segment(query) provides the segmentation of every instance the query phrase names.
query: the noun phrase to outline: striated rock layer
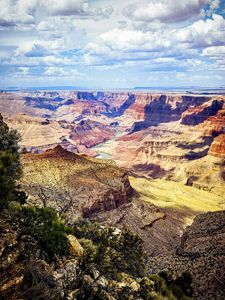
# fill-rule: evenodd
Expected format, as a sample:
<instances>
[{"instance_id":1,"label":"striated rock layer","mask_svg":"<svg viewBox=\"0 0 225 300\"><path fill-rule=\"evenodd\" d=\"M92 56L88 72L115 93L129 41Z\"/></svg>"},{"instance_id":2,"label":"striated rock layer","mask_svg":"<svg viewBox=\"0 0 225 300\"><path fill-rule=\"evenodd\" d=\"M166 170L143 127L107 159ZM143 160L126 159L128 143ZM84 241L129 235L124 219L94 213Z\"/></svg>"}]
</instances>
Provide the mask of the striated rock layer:
<instances>
[{"instance_id":1,"label":"striated rock layer","mask_svg":"<svg viewBox=\"0 0 225 300\"><path fill-rule=\"evenodd\" d=\"M225 158L225 134L220 134L219 136L214 139L211 145L209 150L209 154L214 156L219 157Z\"/></svg>"}]
</instances>

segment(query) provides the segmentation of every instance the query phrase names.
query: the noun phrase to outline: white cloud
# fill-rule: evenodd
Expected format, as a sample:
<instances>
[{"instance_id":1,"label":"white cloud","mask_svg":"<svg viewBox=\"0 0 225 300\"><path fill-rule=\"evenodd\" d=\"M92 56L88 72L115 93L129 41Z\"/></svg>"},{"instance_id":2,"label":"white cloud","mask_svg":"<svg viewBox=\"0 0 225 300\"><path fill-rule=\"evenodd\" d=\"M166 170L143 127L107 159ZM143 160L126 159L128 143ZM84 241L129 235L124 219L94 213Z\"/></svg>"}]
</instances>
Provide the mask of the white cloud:
<instances>
[{"instance_id":1,"label":"white cloud","mask_svg":"<svg viewBox=\"0 0 225 300\"><path fill-rule=\"evenodd\" d=\"M70 71L63 69L65 68L59 67L47 67L45 70L44 75L50 76L53 77L81 77L85 76L85 74L77 71L78 70L73 69L69 70Z\"/></svg>"},{"instance_id":2,"label":"white cloud","mask_svg":"<svg viewBox=\"0 0 225 300\"><path fill-rule=\"evenodd\" d=\"M125 51L154 51L167 48L171 46L170 41L166 37L163 32L155 32L145 33L141 31L134 30L120 29L116 28L112 30L101 35L100 38L106 46L111 47L109 48Z\"/></svg>"},{"instance_id":3,"label":"white cloud","mask_svg":"<svg viewBox=\"0 0 225 300\"><path fill-rule=\"evenodd\" d=\"M4 22L6 27L9 26L14 26L18 23L29 24L34 22L34 13L36 9L38 2L37 0L28 0L30 1L24 0L20 0L16 1L10 0L0 0L0 8L1 6L0 15L0 25L4 25Z\"/></svg>"},{"instance_id":4,"label":"white cloud","mask_svg":"<svg viewBox=\"0 0 225 300\"><path fill-rule=\"evenodd\" d=\"M105 7L104 8L91 6L87 0L65 0L61 1L55 0L42 0L43 3L46 7L48 11L51 15L60 16L77 16L81 18L91 17L102 18L108 18L111 14L113 10L111 6Z\"/></svg>"},{"instance_id":5,"label":"white cloud","mask_svg":"<svg viewBox=\"0 0 225 300\"><path fill-rule=\"evenodd\" d=\"M15 56L19 56L24 55L30 57L37 57L51 55L49 54L53 53L62 46L62 42L59 38L58 40L51 41L39 40L28 41L20 44L20 45L15 51Z\"/></svg>"},{"instance_id":6,"label":"white cloud","mask_svg":"<svg viewBox=\"0 0 225 300\"><path fill-rule=\"evenodd\" d=\"M210 47L203 49L202 55L204 56L217 57L225 57L225 46L216 46L218 47L214 46L216 47Z\"/></svg>"},{"instance_id":7,"label":"white cloud","mask_svg":"<svg viewBox=\"0 0 225 300\"><path fill-rule=\"evenodd\" d=\"M33 57L21 56L13 57L10 59L5 60L2 64L5 65L10 65L30 67L41 66L72 66L78 63L74 60L73 59L62 56L47 55L49 56L37 57Z\"/></svg>"},{"instance_id":8,"label":"white cloud","mask_svg":"<svg viewBox=\"0 0 225 300\"><path fill-rule=\"evenodd\" d=\"M27 67L20 67L18 68L21 73L21 74L26 75L28 75L30 69Z\"/></svg>"},{"instance_id":9,"label":"white cloud","mask_svg":"<svg viewBox=\"0 0 225 300\"><path fill-rule=\"evenodd\" d=\"M176 37L177 41L184 43L186 43L193 47L198 47L198 48L217 45L224 45L225 41L225 20L222 16L217 14L213 14L212 19L200 20L187 27L181 29L173 32Z\"/></svg>"},{"instance_id":10,"label":"white cloud","mask_svg":"<svg viewBox=\"0 0 225 300\"><path fill-rule=\"evenodd\" d=\"M1 80L14 73L19 77L30 79L32 75L35 83L38 77L51 81L53 77L60 82L69 82L71 77L79 75L77 70L81 70L92 76L95 85L101 86L101 82L118 82L122 84L123 79L133 85L144 85L149 74L154 78L154 82L160 81L160 83L168 81L171 76L176 80L185 81L185 74L189 74L187 80L194 74L211 72L221 77L225 63L224 53L225 41L225 21L220 7L222 2L218 0L142 0L138 1L130 0L118 1L94 0L0 0L1 7L0 14L0 32L1 36L0 55L1 66L0 71ZM79 83L87 79L83 76ZM214 77L215 81L220 78ZM158 75L154 77L157 71Z\"/></svg>"},{"instance_id":11,"label":"white cloud","mask_svg":"<svg viewBox=\"0 0 225 300\"><path fill-rule=\"evenodd\" d=\"M138 4L129 6L124 10L124 14L128 17L134 20L139 21L151 22L155 20L158 20L162 22L174 22L183 21L193 17L201 13L201 8L207 3L212 2L209 0L160 0L156 1L152 0L147 3L139 5Z\"/></svg>"}]
</instances>

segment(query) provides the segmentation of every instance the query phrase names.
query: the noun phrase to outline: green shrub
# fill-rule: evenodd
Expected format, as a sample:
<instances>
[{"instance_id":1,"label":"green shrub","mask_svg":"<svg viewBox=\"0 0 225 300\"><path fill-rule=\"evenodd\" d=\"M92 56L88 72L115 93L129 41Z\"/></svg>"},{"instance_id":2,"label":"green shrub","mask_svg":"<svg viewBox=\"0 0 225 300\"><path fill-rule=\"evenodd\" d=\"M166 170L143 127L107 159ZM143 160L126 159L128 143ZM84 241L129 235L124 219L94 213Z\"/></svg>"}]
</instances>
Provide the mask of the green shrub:
<instances>
[{"instance_id":1,"label":"green shrub","mask_svg":"<svg viewBox=\"0 0 225 300\"><path fill-rule=\"evenodd\" d=\"M16 182L22 174L22 170L19 158L19 153L18 149L19 149L18 143L20 139L19 134L14 130L10 130L6 123L5 124L2 117L0 113L0 209L8 207L8 203L13 200L21 200L17 192L18 187Z\"/></svg>"},{"instance_id":2,"label":"green shrub","mask_svg":"<svg viewBox=\"0 0 225 300\"><path fill-rule=\"evenodd\" d=\"M74 228L74 234L80 239L84 238L92 241L95 246L95 255L89 260L96 265L96 267L101 273L110 278L117 279L117 274L121 272L125 272L132 275L137 276L143 276L145 272L145 265L146 255L144 251L143 242L139 236L126 229L119 233L115 233L115 228L108 226L101 227L98 223L91 223L90 221L82 220L75 223ZM86 256L86 262L88 259Z\"/></svg>"},{"instance_id":3,"label":"green shrub","mask_svg":"<svg viewBox=\"0 0 225 300\"><path fill-rule=\"evenodd\" d=\"M23 224L22 230L22 234L26 234L35 237L38 241L42 249L47 253L50 260L54 259L57 256L61 256L69 254L69 246L67 236L69 229L62 224L59 219L56 212L52 209L48 208L37 208L29 206L27 207L23 207L21 213L21 220Z\"/></svg>"}]
</instances>

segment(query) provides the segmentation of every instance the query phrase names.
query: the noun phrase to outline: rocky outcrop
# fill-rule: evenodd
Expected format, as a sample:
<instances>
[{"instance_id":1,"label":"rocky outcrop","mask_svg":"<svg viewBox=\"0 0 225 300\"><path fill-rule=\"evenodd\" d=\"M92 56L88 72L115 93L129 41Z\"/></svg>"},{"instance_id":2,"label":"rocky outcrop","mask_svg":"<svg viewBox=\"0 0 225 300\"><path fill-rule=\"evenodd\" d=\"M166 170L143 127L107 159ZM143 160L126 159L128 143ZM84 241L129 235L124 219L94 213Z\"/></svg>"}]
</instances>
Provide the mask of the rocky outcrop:
<instances>
[{"instance_id":1,"label":"rocky outcrop","mask_svg":"<svg viewBox=\"0 0 225 300\"><path fill-rule=\"evenodd\" d=\"M9 212L0 213L0 294L2 299L22 299L24 300L29 298L34 299L51 299L57 300L62 299L67 296L77 280L78 264L78 258L71 248L70 255L50 262L47 258L47 252L44 246L42 247L36 238L26 231L22 224L24 220L18 220L18 212L14 213L11 211Z\"/></svg>"},{"instance_id":2,"label":"rocky outcrop","mask_svg":"<svg viewBox=\"0 0 225 300\"><path fill-rule=\"evenodd\" d=\"M217 212L212 212L200 215L196 217L192 225L187 228L182 236L181 243L176 252L176 254L165 256L160 256L150 260L149 264L151 273L162 271L172 272L173 276L175 277L183 272L189 272L192 276L194 295L194 299L209 300L224 300L224 288L225 272L224 268L225 250L225 211L219 211Z\"/></svg>"},{"instance_id":3,"label":"rocky outcrop","mask_svg":"<svg viewBox=\"0 0 225 300\"><path fill-rule=\"evenodd\" d=\"M199 125L199 128L203 129L205 135L216 136L219 134L224 133L225 131L225 104L223 104L223 106L216 114L216 115L208 117L206 121Z\"/></svg>"},{"instance_id":4,"label":"rocky outcrop","mask_svg":"<svg viewBox=\"0 0 225 300\"><path fill-rule=\"evenodd\" d=\"M137 107L138 99L140 99L139 107L142 106L142 110L144 113L144 120L140 122L136 122L132 127L131 132L139 131L139 130L160 124L161 123L165 123L174 121L178 121L181 117L182 113L187 110L191 106L196 106L200 105L209 99L206 97L198 96L176 95L149 94L146 94L143 100L143 96L138 98L135 104ZM130 109L134 108L134 114L135 112L135 105L133 108L131 105ZM138 111L139 114L140 107Z\"/></svg>"},{"instance_id":5,"label":"rocky outcrop","mask_svg":"<svg viewBox=\"0 0 225 300\"><path fill-rule=\"evenodd\" d=\"M42 154L31 154L29 153L22 155L22 159L24 167L24 175L21 182L23 189L27 192L30 197L29 202L44 207L53 207L59 212L65 212L68 220L73 221L76 216L80 216L89 217L101 211L107 211L118 207L125 203L129 203L133 190L130 185L127 173L117 167L110 161L103 161L89 157L86 157L69 152L59 146L52 150L49 150Z\"/></svg>"},{"instance_id":6,"label":"rocky outcrop","mask_svg":"<svg viewBox=\"0 0 225 300\"><path fill-rule=\"evenodd\" d=\"M70 134L69 138L77 145L83 145L88 148L90 148L98 144L108 140L112 138L115 134L115 130L112 126L108 126L96 121L93 121L89 119L85 120L81 120L78 124L71 124L66 126L67 129L70 129Z\"/></svg>"},{"instance_id":7,"label":"rocky outcrop","mask_svg":"<svg viewBox=\"0 0 225 300\"><path fill-rule=\"evenodd\" d=\"M182 115L181 118L181 123L185 125L189 125L194 126L204 122L207 119L211 116L215 116L220 109L222 109L224 103L224 99L217 98L219 99L214 99L206 103L202 104L202 105L187 109Z\"/></svg>"},{"instance_id":8,"label":"rocky outcrop","mask_svg":"<svg viewBox=\"0 0 225 300\"><path fill-rule=\"evenodd\" d=\"M209 150L209 154L217 157L225 158L225 134L220 134L218 137L214 138L214 139L211 145Z\"/></svg>"}]
</instances>

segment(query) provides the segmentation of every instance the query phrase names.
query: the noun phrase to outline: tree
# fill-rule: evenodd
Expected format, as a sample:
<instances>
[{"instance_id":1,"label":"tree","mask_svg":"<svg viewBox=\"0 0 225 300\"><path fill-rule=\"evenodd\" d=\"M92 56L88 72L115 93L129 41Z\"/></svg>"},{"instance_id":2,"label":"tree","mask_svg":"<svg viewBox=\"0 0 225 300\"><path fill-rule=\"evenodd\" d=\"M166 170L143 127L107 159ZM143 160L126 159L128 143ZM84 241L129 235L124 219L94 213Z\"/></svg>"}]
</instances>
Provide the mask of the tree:
<instances>
[{"instance_id":1,"label":"tree","mask_svg":"<svg viewBox=\"0 0 225 300\"><path fill-rule=\"evenodd\" d=\"M20 161L19 156L19 148L18 144L20 137L16 130L10 130L6 123L4 122L1 113L0 115L0 209L7 207L9 202L13 200L18 200L22 199L25 200L25 194L18 191L17 180L22 176L22 170Z\"/></svg>"}]
</instances>

